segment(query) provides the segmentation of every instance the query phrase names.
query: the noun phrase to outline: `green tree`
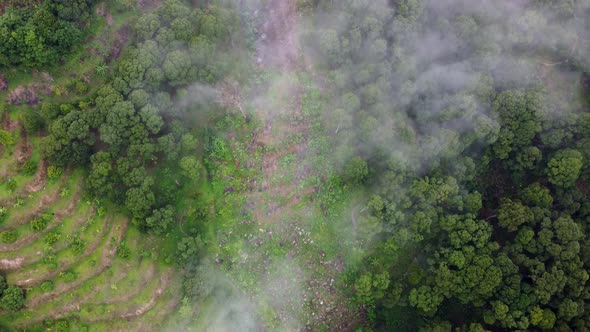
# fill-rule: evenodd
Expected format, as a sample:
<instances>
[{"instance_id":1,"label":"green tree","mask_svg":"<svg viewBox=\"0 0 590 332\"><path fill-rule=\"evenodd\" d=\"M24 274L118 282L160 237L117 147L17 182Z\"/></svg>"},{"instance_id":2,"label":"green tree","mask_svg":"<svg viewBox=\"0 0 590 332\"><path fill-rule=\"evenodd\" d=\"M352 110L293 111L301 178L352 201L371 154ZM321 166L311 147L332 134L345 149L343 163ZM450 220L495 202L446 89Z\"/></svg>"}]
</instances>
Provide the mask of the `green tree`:
<instances>
[{"instance_id":1,"label":"green tree","mask_svg":"<svg viewBox=\"0 0 590 332\"><path fill-rule=\"evenodd\" d=\"M505 91L499 94L494 102L494 107L495 111L499 116L502 126L499 135L498 141L493 145L493 149L496 155L499 159L507 159L510 152L516 149L519 150L529 145L535 134L541 130L541 124L540 111L542 108L538 95L534 92Z\"/></svg>"},{"instance_id":2,"label":"green tree","mask_svg":"<svg viewBox=\"0 0 590 332\"><path fill-rule=\"evenodd\" d=\"M181 169L182 169L183 175L193 180L197 180L200 178L201 172L202 167L200 162L198 161L196 157L190 156L186 156L181 159L179 164Z\"/></svg>"},{"instance_id":3,"label":"green tree","mask_svg":"<svg viewBox=\"0 0 590 332\"><path fill-rule=\"evenodd\" d=\"M558 151L550 160L547 166L547 174L549 182L557 186L564 187L569 187L573 186L579 177L583 164L583 157L581 153L575 150L568 149Z\"/></svg>"},{"instance_id":4,"label":"green tree","mask_svg":"<svg viewBox=\"0 0 590 332\"><path fill-rule=\"evenodd\" d=\"M2 292L2 296L0 299L0 307L5 310L14 312L18 310L23 307L24 303L24 294L23 290L19 287L15 286L10 286Z\"/></svg>"},{"instance_id":5,"label":"green tree","mask_svg":"<svg viewBox=\"0 0 590 332\"><path fill-rule=\"evenodd\" d=\"M369 173L367 162L363 159L359 157L355 157L346 164L344 169L343 176L344 180L352 184L360 184L365 180Z\"/></svg>"},{"instance_id":6,"label":"green tree","mask_svg":"<svg viewBox=\"0 0 590 332\"><path fill-rule=\"evenodd\" d=\"M437 310L440 305L443 301L443 296L439 294L436 290L428 286L421 286L418 288L412 289L409 296L409 300L411 305L421 310L426 314L433 315Z\"/></svg>"},{"instance_id":7,"label":"green tree","mask_svg":"<svg viewBox=\"0 0 590 332\"><path fill-rule=\"evenodd\" d=\"M172 206L168 205L160 209L157 209L153 211L151 216L145 219L145 225L148 229L156 234L164 234L169 228L173 224L176 212Z\"/></svg>"},{"instance_id":8,"label":"green tree","mask_svg":"<svg viewBox=\"0 0 590 332\"><path fill-rule=\"evenodd\" d=\"M520 225L528 223L533 220L533 215L531 212L530 208L517 201L513 201L509 199L504 199L501 204L497 214L499 224L506 229L511 232L515 232Z\"/></svg>"},{"instance_id":9,"label":"green tree","mask_svg":"<svg viewBox=\"0 0 590 332\"><path fill-rule=\"evenodd\" d=\"M191 59L189 55L186 51L177 50L168 54L163 64L164 75L172 86L177 86L182 85L188 83L191 79L195 77L192 72L192 63Z\"/></svg>"}]
</instances>

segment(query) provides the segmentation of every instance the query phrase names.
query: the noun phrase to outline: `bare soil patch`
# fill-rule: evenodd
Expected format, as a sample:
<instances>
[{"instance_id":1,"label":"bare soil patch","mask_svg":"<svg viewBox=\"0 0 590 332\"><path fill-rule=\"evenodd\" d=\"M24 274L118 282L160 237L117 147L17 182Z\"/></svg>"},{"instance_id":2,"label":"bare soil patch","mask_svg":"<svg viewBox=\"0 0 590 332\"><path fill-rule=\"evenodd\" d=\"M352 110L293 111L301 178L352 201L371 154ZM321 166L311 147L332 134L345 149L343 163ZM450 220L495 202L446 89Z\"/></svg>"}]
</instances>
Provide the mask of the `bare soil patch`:
<instances>
[{"instance_id":1,"label":"bare soil patch","mask_svg":"<svg viewBox=\"0 0 590 332\"><path fill-rule=\"evenodd\" d=\"M21 267L24 260L24 257L18 257L16 258L11 260L7 259L1 259L0 262L0 270L13 270L17 269Z\"/></svg>"},{"instance_id":2,"label":"bare soil patch","mask_svg":"<svg viewBox=\"0 0 590 332\"><path fill-rule=\"evenodd\" d=\"M122 50L128 39L129 32L127 27L122 27L115 35L111 45L109 55L106 59L106 62L109 63L119 58Z\"/></svg>"},{"instance_id":3,"label":"bare soil patch","mask_svg":"<svg viewBox=\"0 0 590 332\"><path fill-rule=\"evenodd\" d=\"M50 95L52 92L50 85L46 83L29 83L31 84L22 85L17 87L8 93L5 99L6 103L14 105L35 105L39 100L39 95Z\"/></svg>"},{"instance_id":4,"label":"bare soil patch","mask_svg":"<svg viewBox=\"0 0 590 332\"><path fill-rule=\"evenodd\" d=\"M6 91L8 87L8 82L4 75L0 73L0 92Z\"/></svg>"},{"instance_id":5,"label":"bare soil patch","mask_svg":"<svg viewBox=\"0 0 590 332\"><path fill-rule=\"evenodd\" d=\"M108 25L111 26L113 25L114 21L113 17L109 10L106 8L104 3L102 3L102 4L96 7L96 11L95 11L98 16L104 17Z\"/></svg>"},{"instance_id":6,"label":"bare soil patch","mask_svg":"<svg viewBox=\"0 0 590 332\"><path fill-rule=\"evenodd\" d=\"M7 110L3 113L2 122L2 126L5 130L10 131L14 131L19 128L22 128L22 123L18 121L15 121L11 120L9 116L10 112L11 111Z\"/></svg>"},{"instance_id":7,"label":"bare soil patch","mask_svg":"<svg viewBox=\"0 0 590 332\"><path fill-rule=\"evenodd\" d=\"M257 61L259 65L267 67L278 67L286 70L295 68L299 54L299 35L297 30L298 24L298 15L295 1L281 0L270 0L262 11L262 15L266 19L260 28L261 37L258 47L258 56Z\"/></svg>"},{"instance_id":8,"label":"bare soil patch","mask_svg":"<svg viewBox=\"0 0 590 332\"><path fill-rule=\"evenodd\" d=\"M162 0L137 0L137 4L140 9L145 12L148 11L155 9L161 5Z\"/></svg>"}]
</instances>

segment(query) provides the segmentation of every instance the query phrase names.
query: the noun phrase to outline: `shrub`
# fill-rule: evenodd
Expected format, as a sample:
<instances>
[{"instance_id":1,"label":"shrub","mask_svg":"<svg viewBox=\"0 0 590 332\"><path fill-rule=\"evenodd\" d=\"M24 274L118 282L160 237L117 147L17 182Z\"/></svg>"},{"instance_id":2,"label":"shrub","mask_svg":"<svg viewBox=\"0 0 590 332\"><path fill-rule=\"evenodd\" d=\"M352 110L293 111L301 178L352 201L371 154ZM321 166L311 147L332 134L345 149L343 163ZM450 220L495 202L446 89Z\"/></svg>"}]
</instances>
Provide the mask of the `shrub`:
<instances>
[{"instance_id":1,"label":"shrub","mask_svg":"<svg viewBox=\"0 0 590 332\"><path fill-rule=\"evenodd\" d=\"M31 225L32 230L36 232L40 232L44 230L47 226L52 217L48 214L44 214L40 216L35 218L32 220Z\"/></svg>"},{"instance_id":2,"label":"shrub","mask_svg":"<svg viewBox=\"0 0 590 332\"><path fill-rule=\"evenodd\" d=\"M35 133L40 130L44 128L45 124L45 121L41 113L36 111L28 111L23 114L23 115L22 119L24 123L25 130L30 134Z\"/></svg>"},{"instance_id":3,"label":"shrub","mask_svg":"<svg viewBox=\"0 0 590 332\"><path fill-rule=\"evenodd\" d=\"M64 282L72 282L77 279L77 277L76 273L72 271L69 271L62 274L62 275Z\"/></svg>"},{"instance_id":4,"label":"shrub","mask_svg":"<svg viewBox=\"0 0 590 332\"><path fill-rule=\"evenodd\" d=\"M15 180L11 178L9 178L6 182L7 188L11 193L15 191L17 187L17 184Z\"/></svg>"},{"instance_id":5,"label":"shrub","mask_svg":"<svg viewBox=\"0 0 590 332\"><path fill-rule=\"evenodd\" d=\"M46 293L50 292L54 290L54 285L53 281L49 280L48 280L41 282L40 287L41 291L42 291Z\"/></svg>"},{"instance_id":6,"label":"shrub","mask_svg":"<svg viewBox=\"0 0 590 332\"><path fill-rule=\"evenodd\" d=\"M15 230L7 230L9 231L4 231L0 233L0 241L4 243L13 243L15 242L17 238L17 234Z\"/></svg>"},{"instance_id":7,"label":"shrub","mask_svg":"<svg viewBox=\"0 0 590 332\"><path fill-rule=\"evenodd\" d=\"M0 300L0 307L8 311L18 311L24 304L24 293L22 289L16 286L11 286L4 290L2 297Z\"/></svg>"},{"instance_id":8,"label":"shrub","mask_svg":"<svg viewBox=\"0 0 590 332\"><path fill-rule=\"evenodd\" d=\"M87 83L83 81L78 81L77 83L76 81L75 87L76 93L80 95L84 94L89 91L89 87Z\"/></svg>"},{"instance_id":9,"label":"shrub","mask_svg":"<svg viewBox=\"0 0 590 332\"><path fill-rule=\"evenodd\" d=\"M122 241L118 248L117 253L118 256L123 259L127 259L130 257L131 253L130 249L126 246L126 242L124 241Z\"/></svg>"},{"instance_id":10,"label":"shrub","mask_svg":"<svg viewBox=\"0 0 590 332\"><path fill-rule=\"evenodd\" d=\"M50 266L51 269L56 269L57 267L57 258L55 254L51 253L46 253L42 260L42 262Z\"/></svg>"},{"instance_id":11,"label":"shrub","mask_svg":"<svg viewBox=\"0 0 590 332\"><path fill-rule=\"evenodd\" d=\"M78 237L76 237L72 242L70 246L70 247L74 253L74 254L78 255L82 254L86 246L86 241Z\"/></svg>"},{"instance_id":12,"label":"shrub","mask_svg":"<svg viewBox=\"0 0 590 332\"><path fill-rule=\"evenodd\" d=\"M30 159L26 161L21 168L21 172L25 175L34 175L38 168L38 163L34 161L31 159Z\"/></svg>"},{"instance_id":13,"label":"shrub","mask_svg":"<svg viewBox=\"0 0 590 332\"><path fill-rule=\"evenodd\" d=\"M4 222L7 219L8 215L8 209L4 207L0 207L0 223Z\"/></svg>"},{"instance_id":14,"label":"shrub","mask_svg":"<svg viewBox=\"0 0 590 332\"><path fill-rule=\"evenodd\" d=\"M65 332L70 331L70 325L68 321L66 320L59 320L55 322L52 327L53 327L52 330L58 332Z\"/></svg>"},{"instance_id":15,"label":"shrub","mask_svg":"<svg viewBox=\"0 0 590 332\"><path fill-rule=\"evenodd\" d=\"M48 167L48 178L51 179L56 179L60 177L63 173L63 168L57 166L53 166L53 165Z\"/></svg>"},{"instance_id":16,"label":"shrub","mask_svg":"<svg viewBox=\"0 0 590 332\"><path fill-rule=\"evenodd\" d=\"M4 276L0 275L0 294L2 294L4 290L8 288L8 285L6 280Z\"/></svg>"},{"instance_id":17,"label":"shrub","mask_svg":"<svg viewBox=\"0 0 590 332\"><path fill-rule=\"evenodd\" d=\"M60 190L60 194L58 195L62 198L68 197L70 195L70 191L69 188L65 187L63 187Z\"/></svg>"},{"instance_id":18,"label":"shrub","mask_svg":"<svg viewBox=\"0 0 590 332\"><path fill-rule=\"evenodd\" d=\"M59 232L55 231L53 232L49 232L45 237L44 241L45 245L49 246L53 246L56 242L58 242L61 237L61 235Z\"/></svg>"}]
</instances>

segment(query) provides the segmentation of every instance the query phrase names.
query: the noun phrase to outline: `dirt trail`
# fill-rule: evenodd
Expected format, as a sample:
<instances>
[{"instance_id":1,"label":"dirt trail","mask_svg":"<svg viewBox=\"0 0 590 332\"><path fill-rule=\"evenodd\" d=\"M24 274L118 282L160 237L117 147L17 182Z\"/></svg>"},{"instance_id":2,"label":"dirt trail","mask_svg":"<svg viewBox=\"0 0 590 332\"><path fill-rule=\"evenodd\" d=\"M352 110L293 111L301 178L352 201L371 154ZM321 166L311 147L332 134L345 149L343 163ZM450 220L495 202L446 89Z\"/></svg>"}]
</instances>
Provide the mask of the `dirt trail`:
<instances>
[{"instance_id":1,"label":"dirt trail","mask_svg":"<svg viewBox=\"0 0 590 332\"><path fill-rule=\"evenodd\" d=\"M10 260L12 259L0 259L0 270L12 270L17 269L22 266L24 259L23 257L17 257L17 258Z\"/></svg>"},{"instance_id":2,"label":"dirt trail","mask_svg":"<svg viewBox=\"0 0 590 332\"><path fill-rule=\"evenodd\" d=\"M32 155L32 146L29 141L28 136L24 128L23 124L19 122L20 126L19 127L19 141L15 147L15 151L13 155L14 160L18 166L22 166Z\"/></svg>"}]
</instances>

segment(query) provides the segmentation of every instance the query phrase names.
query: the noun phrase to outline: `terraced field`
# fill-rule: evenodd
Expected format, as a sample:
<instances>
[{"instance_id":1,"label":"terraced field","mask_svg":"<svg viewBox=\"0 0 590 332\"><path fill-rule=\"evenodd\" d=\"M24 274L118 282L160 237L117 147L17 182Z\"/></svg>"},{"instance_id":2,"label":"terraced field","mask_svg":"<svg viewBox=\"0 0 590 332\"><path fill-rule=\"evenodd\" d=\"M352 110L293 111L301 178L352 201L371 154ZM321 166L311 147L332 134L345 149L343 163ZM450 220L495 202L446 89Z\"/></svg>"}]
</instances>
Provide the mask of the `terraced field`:
<instances>
[{"instance_id":1,"label":"terraced field","mask_svg":"<svg viewBox=\"0 0 590 332\"><path fill-rule=\"evenodd\" d=\"M71 330L87 329L92 330L140 330L157 327L175 310L180 302L181 277L170 264L164 264L157 239L143 236L121 213L113 212L117 208L86 199L84 192L84 173L78 170L65 170L61 176L55 177L54 169L48 177L48 163L41 159L39 151L40 137L27 137L20 122L11 119L7 111L1 128L20 138L14 145L3 147L0 162L1 177L0 192L0 207L6 209L8 216L0 226L0 269L10 285L18 285L26 291L25 307L17 313L1 312L1 323L24 330L51 326L66 319ZM27 160L38 166L35 174L25 175L22 169Z\"/></svg>"}]
</instances>

